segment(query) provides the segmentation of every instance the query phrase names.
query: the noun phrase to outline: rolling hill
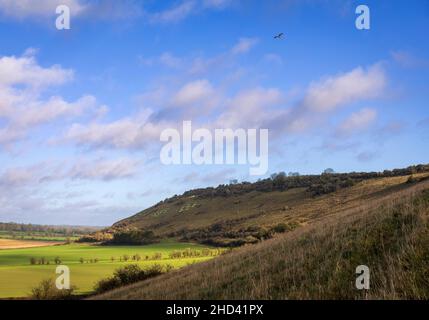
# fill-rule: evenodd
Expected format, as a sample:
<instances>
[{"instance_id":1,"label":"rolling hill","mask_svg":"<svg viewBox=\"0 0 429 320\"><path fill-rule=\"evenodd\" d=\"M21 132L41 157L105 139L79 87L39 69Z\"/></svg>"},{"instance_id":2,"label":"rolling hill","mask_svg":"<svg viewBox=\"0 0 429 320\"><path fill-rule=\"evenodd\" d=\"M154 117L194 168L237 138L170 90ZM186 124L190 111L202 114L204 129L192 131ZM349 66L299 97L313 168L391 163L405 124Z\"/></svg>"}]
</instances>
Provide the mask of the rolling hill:
<instances>
[{"instance_id":1,"label":"rolling hill","mask_svg":"<svg viewBox=\"0 0 429 320\"><path fill-rule=\"evenodd\" d=\"M229 213L237 223L231 225L231 231L257 224L268 227L281 222L298 224L295 228L254 245L246 245L211 261L191 266L97 296L93 299L349 299L429 299L429 183L426 172L412 176L383 177L364 180L351 187L341 189L324 195L313 197L301 189L263 193L251 192L222 201L213 199L179 198L150 209L120 223L116 226L132 225L142 228L158 225L160 235L185 228L189 222L195 230L227 219ZM370 267L370 290L357 290L355 286L356 268L359 264ZM180 211L185 206L189 209Z\"/></svg>"},{"instance_id":2,"label":"rolling hill","mask_svg":"<svg viewBox=\"0 0 429 320\"><path fill-rule=\"evenodd\" d=\"M420 165L407 168L377 173L326 174L314 176L296 176L288 177L283 174L274 175L269 179L259 181L255 183L247 183L224 185L213 188L193 190L165 200L131 217L118 222L101 233L103 238L120 233L132 232L136 230L152 234L157 238L172 238L182 241L192 241L212 245L235 247L269 239L277 233L289 232L293 230L325 219L330 216L336 216L341 212L358 208L363 204L409 187L413 183L426 179L429 175L429 166Z\"/></svg>"}]
</instances>

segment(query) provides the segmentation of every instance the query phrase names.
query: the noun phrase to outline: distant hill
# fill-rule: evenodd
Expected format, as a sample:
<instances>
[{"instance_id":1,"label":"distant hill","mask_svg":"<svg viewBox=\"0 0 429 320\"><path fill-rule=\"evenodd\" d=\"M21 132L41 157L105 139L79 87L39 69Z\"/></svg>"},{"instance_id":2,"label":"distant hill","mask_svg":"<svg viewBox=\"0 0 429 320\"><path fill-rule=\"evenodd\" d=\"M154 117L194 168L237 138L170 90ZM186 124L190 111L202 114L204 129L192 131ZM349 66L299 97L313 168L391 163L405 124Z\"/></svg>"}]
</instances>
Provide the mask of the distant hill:
<instances>
[{"instance_id":1,"label":"distant hill","mask_svg":"<svg viewBox=\"0 0 429 320\"><path fill-rule=\"evenodd\" d=\"M407 188L412 184L425 179L429 176L429 165L420 165L407 168L381 172L340 174L330 173L319 175L287 176L283 173L274 175L270 178L253 183L222 185L215 188L198 189L165 200L131 217L118 222L97 235L100 240L111 240L115 233L117 242L149 242L157 238L174 238L185 241L193 241L207 244L232 247L255 243L268 239L279 233L289 232L297 228L311 224L330 216L334 216L339 212L356 208L369 201L377 199L381 196Z\"/></svg>"},{"instance_id":2,"label":"distant hill","mask_svg":"<svg viewBox=\"0 0 429 320\"><path fill-rule=\"evenodd\" d=\"M159 205L122 222L118 226L134 225L141 228L150 227L165 235L175 230L181 230L189 224L197 231L222 221L236 221L227 225L233 231L260 224L267 228L280 222L299 224L295 229L266 241L236 249L225 255L204 263L193 265L126 287L111 291L93 299L334 299L429 299L429 181L424 173L412 176L372 178L323 196L313 197L303 188L265 193L254 191L242 195L225 198L203 198L187 195ZM355 288L356 268L361 264L370 268L370 291L360 291Z\"/></svg>"}]
</instances>

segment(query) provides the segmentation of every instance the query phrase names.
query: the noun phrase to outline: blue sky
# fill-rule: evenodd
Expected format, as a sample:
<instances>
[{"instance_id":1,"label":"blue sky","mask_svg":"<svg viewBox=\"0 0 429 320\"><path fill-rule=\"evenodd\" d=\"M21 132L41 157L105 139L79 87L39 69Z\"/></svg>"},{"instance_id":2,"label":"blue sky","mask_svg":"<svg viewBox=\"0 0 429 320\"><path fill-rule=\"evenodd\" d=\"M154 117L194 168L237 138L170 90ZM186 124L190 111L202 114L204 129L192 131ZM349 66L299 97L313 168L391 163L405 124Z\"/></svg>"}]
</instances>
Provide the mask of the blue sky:
<instances>
[{"instance_id":1,"label":"blue sky","mask_svg":"<svg viewBox=\"0 0 429 320\"><path fill-rule=\"evenodd\" d=\"M0 0L0 220L49 224L107 225L147 207L165 198L192 188L219 185L233 179L253 181L259 177L249 177L248 166L165 166L159 162L160 132L167 127L179 128L183 120L191 120L196 128L267 128L270 132L269 174L278 171L309 173L319 173L329 166L340 172L381 170L428 162L429 90L429 0L379 0L356 1L292 0L265 1L245 0L111 1L63 0L17 1ZM61 2L71 7L71 30L56 30L55 25L55 8ZM355 8L362 3L371 9L371 30L357 30ZM273 36L281 31L285 33L285 39L274 41Z\"/></svg>"}]
</instances>

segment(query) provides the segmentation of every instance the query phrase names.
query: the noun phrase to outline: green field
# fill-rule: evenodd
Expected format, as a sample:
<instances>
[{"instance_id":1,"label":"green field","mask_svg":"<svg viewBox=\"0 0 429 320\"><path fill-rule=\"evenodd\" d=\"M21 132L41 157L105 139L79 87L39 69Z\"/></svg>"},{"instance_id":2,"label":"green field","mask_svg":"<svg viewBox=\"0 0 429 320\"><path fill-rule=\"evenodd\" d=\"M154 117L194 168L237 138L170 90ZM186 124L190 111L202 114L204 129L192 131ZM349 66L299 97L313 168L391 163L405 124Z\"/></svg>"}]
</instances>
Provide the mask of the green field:
<instances>
[{"instance_id":1,"label":"green field","mask_svg":"<svg viewBox=\"0 0 429 320\"><path fill-rule=\"evenodd\" d=\"M170 259L169 254L174 251L190 249L199 251L209 247L196 244L169 242L161 242L161 243L143 246L104 246L81 244L72 244L37 248L0 250L0 298L27 297L31 291L42 279L55 278L55 266L53 261L57 256L62 260L61 264L69 266L71 273L71 284L77 287L77 293L87 293L91 292L96 282L111 275L115 269L128 264L137 263L143 268L153 264L168 265L178 268L190 264L207 260L212 257L195 257ZM50 261L50 265L30 265L30 258L41 259L42 257ZM118 260L125 255L132 257L137 254L142 255L142 260L137 262L130 260L126 262ZM151 257L156 253L161 253L163 258L156 260ZM97 259L98 263L90 263L91 259ZM82 257L85 261L82 265L80 261ZM149 260L145 260L146 256L150 256ZM114 257L115 261L110 260Z\"/></svg>"}]
</instances>

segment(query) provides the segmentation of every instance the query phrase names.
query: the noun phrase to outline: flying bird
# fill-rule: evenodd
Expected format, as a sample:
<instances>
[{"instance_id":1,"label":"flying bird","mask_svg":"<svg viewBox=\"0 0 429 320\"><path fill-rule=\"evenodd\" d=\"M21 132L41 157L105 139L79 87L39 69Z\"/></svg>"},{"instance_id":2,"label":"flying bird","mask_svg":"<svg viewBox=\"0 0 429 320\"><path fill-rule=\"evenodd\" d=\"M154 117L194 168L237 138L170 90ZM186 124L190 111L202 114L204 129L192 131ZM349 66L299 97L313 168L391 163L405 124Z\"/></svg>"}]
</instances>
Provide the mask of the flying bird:
<instances>
[{"instance_id":1,"label":"flying bird","mask_svg":"<svg viewBox=\"0 0 429 320\"><path fill-rule=\"evenodd\" d=\"M274 39L283 39L284 35L284 33L279 33L278 35L274 36Z\"/></svg>"}]
</instances>

